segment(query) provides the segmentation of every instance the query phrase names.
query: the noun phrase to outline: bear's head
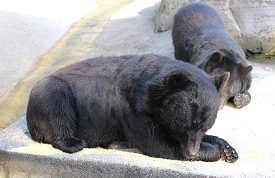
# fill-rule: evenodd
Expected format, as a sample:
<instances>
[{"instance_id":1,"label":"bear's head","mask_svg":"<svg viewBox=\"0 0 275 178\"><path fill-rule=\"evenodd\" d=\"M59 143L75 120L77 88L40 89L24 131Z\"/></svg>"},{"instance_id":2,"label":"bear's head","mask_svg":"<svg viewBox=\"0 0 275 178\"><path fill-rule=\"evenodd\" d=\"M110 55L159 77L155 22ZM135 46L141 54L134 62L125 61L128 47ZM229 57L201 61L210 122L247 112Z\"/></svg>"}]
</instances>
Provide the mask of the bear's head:
<instances>
[{"instance_id":1,"label":"bear's head","mask_svg":"<svg viewBox=\"0 0 275 178\"><path fill-rule=\"evenodd\" d=\"M232 51L222 50L213 53L210 57L204 69L209 75L214 76L221 75L227 73L229 74L228 80L224 84L220 89L219 94L220 92L220 109L228 102L232 104L236 108L241 108L249 104L251 99L250 95L248 91L251 85L251 72L253 68L251 65L247 65L245 61L237 54Z\"/></svg>"},{"instance_id":2,"label":"bear's head","mask_svg":"<svg viewBox=\"0 0 275 178\"><path fill-rule=\"evenodd\" d=\"M218 90L226 80L224 76L216 77L212 80L205 72L201 71L198 73L194 73L191 68L189 72L183 71L179 71L171 73L164 78L161 84L157 84L151 85L149 89L150 95L150 106L153 107L155 119L161 126L171 137L179 142L183 155L187 159L191 159L194 157L198 156L202 138L206 132L208 130L212 127L216 119L219 106L219 95Z\"/></svg>"}]
</instances>

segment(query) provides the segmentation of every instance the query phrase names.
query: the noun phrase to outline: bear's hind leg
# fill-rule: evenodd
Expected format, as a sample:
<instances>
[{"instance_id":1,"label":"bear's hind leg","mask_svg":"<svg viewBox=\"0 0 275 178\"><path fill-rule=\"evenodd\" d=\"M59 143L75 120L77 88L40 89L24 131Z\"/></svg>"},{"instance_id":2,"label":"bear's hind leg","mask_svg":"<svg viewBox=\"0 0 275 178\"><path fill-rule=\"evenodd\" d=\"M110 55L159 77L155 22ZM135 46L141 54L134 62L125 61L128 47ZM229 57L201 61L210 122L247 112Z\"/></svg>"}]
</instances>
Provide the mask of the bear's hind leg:
<instances>
[{"instance_id":1,"label":"bear's hind leg","mask_svg":"<svg viewBox=\"0 0 275 178\"><path fill-rule=\"evenodd\" d=\"M87 146L84 140L78 138L72 137L70 138L66 138L61 140L57 140L52 143L52 145L53 147L61 150L67 153L72 153L77 152L81 150L86 147L87 147Z\"/></svg>"},{"instance_id":2,"label":"bear's hind leg","mask_svg":"<svg viewBox=\"0 0 275 178\"><path fill-rule=\"evenodd\" d=\"M76 137L78 128L76 107L75 100L73 94L69 85L61 79L56 77L48 77L38 82L31 92L26 115L27 122L28 128L32 138L36 141L40 142L49 143L54 147L68 153L71 153L79 151L85 147L86 147L86 142Z\"/></svg>"}]
</instances>

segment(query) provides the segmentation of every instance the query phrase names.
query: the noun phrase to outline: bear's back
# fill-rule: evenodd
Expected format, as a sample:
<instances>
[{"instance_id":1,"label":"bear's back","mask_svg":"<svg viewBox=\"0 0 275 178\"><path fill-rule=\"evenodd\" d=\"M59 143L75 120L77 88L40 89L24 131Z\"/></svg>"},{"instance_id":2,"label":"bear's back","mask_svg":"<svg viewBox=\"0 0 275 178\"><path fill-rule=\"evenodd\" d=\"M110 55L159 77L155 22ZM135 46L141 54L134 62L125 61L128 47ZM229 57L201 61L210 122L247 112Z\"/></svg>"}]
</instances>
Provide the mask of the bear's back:
<instances>
[{"instance_id":1,"label":"bear's back","mask_svg":"<svg viewBox=\"0 0 275 178\"><path fill-rule=\"evenodd\" d=\"M233 51L237 55L241 57L244 62L245 60L245 55L243 51L237 43L229 34L226 30L223 21L221 17L214 8L210 5L200 2L192 3L185 6L178 10L174 17L174 23L172 33L173 42L175 50L175 58L181 60L191 63L198 66L212 55L214 52L222 50Z\"/></svg>"},{"instance_id":2,"label":"bear's back","mask_svg":"<svg viewBox=\"0 0 275 178\"><path fill-rule=\"evenodd\" d=\"M205 3L197 2L199 3L192 3L188 5L183 7L175 14L174 19L174 24L176 24L176 29L173 30L180 30L184 29L185 32L190 32L194 33L194 31L198 32L209 29L210 28L215 28L221 30L225 30L225 27L223 21L221 17L216 11L213 7Z\"/></svg>"},{"instance_id":3,"label":"bear's back","mask_svg":"<svg viewBox=\"0 0 275 178\"><path fill-rule=\"evenodd\" d=\"M58 77L65 81L71 88L77 99L83 100L102 100L106 99L106 101L112 100L117 101L122 99L121 96L125 93L131 93L131 90L136 90L138 87L145 88L150 84L161 81L170 73L177 71L181 71L191 79L206 86L210 80L203 70L198 69L194 66L184 62L157 55L152 55L134 55L114 57L99 57L90 59L76 63L62 69L51 75L57 77ZM89 99L86 97L93 97Z\"/></svg>"}]
</instances>

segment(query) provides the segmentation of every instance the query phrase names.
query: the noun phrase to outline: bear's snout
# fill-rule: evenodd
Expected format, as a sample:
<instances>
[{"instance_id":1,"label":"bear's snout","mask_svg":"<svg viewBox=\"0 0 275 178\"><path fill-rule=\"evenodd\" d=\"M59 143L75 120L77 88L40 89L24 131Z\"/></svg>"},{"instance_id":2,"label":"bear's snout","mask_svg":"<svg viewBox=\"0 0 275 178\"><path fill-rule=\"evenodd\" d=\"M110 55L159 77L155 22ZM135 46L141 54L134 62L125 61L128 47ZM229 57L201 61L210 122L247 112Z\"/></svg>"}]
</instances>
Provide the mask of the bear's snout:
<instances>
[{"instance_id":1,"label":"bear's snout","mask_svg":"<svg viewBox=\"0 0 275 178\"><path fill-rule=\"evenodd\" d=\"M199 156L199 152L201 141L201 136L197 135L199 134L196 134L188 136L187 140L189 141L185 142L182 142L181 145L181 149L183 154L186 159L191 159L196 157Z\"/></svg>"}]
</instances>

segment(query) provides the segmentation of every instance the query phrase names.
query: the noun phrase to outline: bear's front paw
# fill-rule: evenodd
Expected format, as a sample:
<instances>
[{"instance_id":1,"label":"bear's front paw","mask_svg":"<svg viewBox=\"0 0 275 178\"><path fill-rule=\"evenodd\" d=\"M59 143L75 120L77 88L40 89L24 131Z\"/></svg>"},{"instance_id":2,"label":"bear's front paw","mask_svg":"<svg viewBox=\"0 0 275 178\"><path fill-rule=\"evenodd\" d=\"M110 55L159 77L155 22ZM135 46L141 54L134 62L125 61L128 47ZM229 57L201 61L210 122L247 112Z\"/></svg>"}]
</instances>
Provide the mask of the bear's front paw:
<instances>
[{"instance_id":1,"label":"bear's front paw","mask_svg":"<svg viewBox=\"0 0 275 178\"><path fill-rule=\"evenodd\" d=\"M229 163L233 163L237 161L238 159L238 155L235 149L229 145L225 146L227 147L223 147L222 145L221 150L221 159Z\"/></svg>"},{"instance_id":2,"label":"bear's front paw","mask_svg":"<svg viewBox=\"0 0 275 178\"><path fill-rule=\"evenodd\" d=\"M241 94L240 93L236 95L233 100L235 108L241 108L248 105L250 103L251 99L251 95L249 93L245 93Z\"/></svg>"}]
</instances>

